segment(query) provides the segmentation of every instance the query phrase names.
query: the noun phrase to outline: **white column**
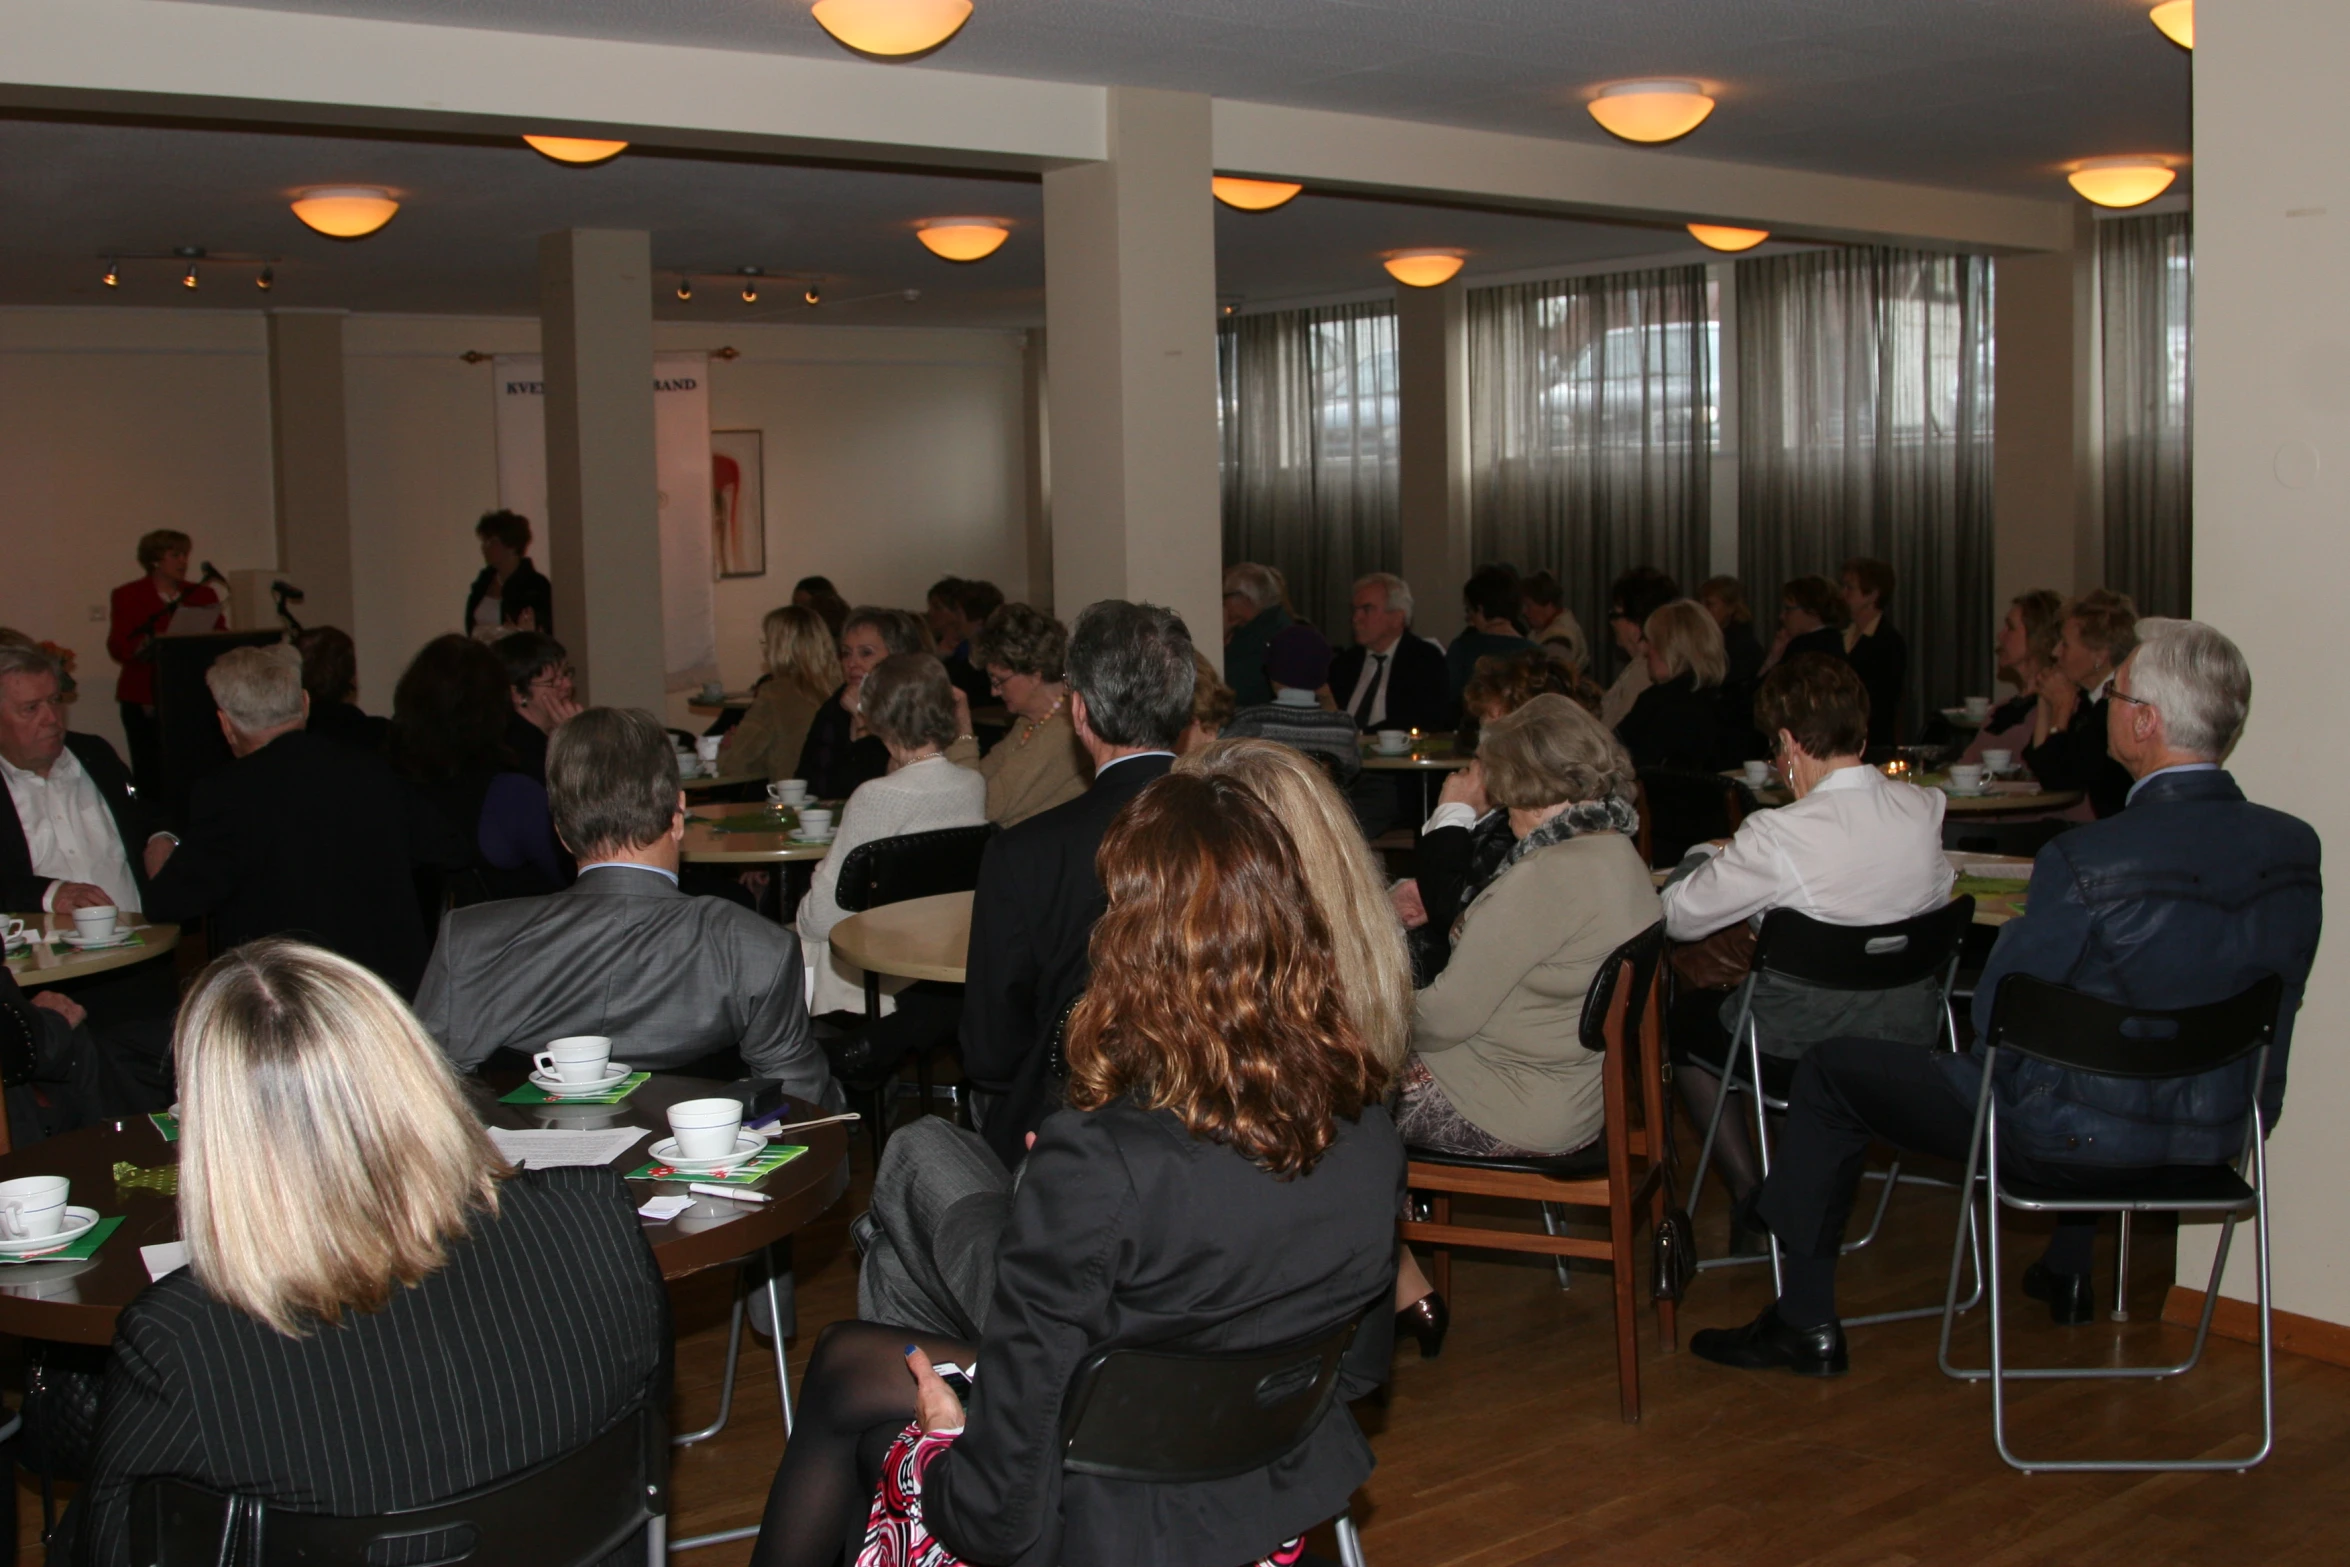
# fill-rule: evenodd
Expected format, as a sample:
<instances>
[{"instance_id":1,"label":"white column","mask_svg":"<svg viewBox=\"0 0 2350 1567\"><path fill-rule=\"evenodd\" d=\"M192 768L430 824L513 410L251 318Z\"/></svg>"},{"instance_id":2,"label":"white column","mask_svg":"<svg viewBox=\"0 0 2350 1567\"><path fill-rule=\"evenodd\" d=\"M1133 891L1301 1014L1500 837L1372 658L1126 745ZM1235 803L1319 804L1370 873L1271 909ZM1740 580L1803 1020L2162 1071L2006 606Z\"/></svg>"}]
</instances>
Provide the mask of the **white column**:
<instances>
[{"instance_id":1,"label":"white column","mask_svg":"<svg viewBox=\"0 0 2350 1567\"><path fill-rule=\"evenodd\" d=\"M1175 608L1211 656L1221 640L1221 531L1216 424L1214 261L1209 101L1206 95L1113 87L1107 91L1107 158L1045 174L1050 508L1055 608L1065 620L1104 597L1146 600Z\"/></svg>"},{"instance_id":2,"label":"white column","mask_svg":"<svg viewBox=\"0 0 2350 1567\"><path fill-rule=\"evenodd\" d=\"M640 231L574 230L541 236L540 269L549 531L559 569L552 582L556 633L571 655L584 701L661 712L666 708L653 397L649 235Z\"/></svg>"},{"instance_id":3,"label":"white column","mask_svg":"<svg viewBox=\"0 0 2350 1567\"><path fill-rule=\"evenodd\" d=\"M1464 289L1457 279L1435 288L1398 287L1398 387L1401 572L1415 593L1414 630L1447 641L1461 630L1461 589L1472 569L1470 537L1467 342Z\"/></svg>"},{"instance_id":4,"label":"white column","mask_svg":"<svg viewBox=\"0 0 2350 1567\"><path fill-rule=\"evenodd\" d=\"M345 413L342 311L270 311L268 323L274 493L276 506L278 578L304 590L305 599L293 612L302 623L354 630L347 431ZM277 624L273 605L266 599L245 609L254 624ZM377 688L388 690L389 672L377 671Z\"/></svg>"},{"instance_id":5,"label":"white column","mask_svg":"<svg viewBox=\"0 0 2350 1567\"><path fill-rule=\"evenodd\" d=\"M1994 263L1995 416L1994 421L1994 605L1997 614L2018 594L2046 587L2068 595L2099 585L2103 576L2102 522L2098 512L2098 456L2094 397L2097 351L2093 220L2084 204L2076 215L2070 249L2000 257Z\"/></svg>"}]
</instances>

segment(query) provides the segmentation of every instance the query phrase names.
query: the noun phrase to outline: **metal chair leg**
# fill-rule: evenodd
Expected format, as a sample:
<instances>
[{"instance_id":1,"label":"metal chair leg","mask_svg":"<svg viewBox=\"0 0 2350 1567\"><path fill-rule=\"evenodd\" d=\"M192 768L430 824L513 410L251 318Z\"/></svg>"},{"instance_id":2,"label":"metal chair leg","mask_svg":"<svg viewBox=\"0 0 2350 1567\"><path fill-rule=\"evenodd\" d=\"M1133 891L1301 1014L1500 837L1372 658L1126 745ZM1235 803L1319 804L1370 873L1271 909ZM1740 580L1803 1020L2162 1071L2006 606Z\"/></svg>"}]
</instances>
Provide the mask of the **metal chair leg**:
<instances>
[{"instance_id":1,"label":"metal chair leg","mask_svg":"<svg viewBox=\"0 0 2350 1567\"><path fill-rule=\"evenodd\" d=\"M783 1295L779 1288L779 1279L787 1277L790 1264L787 1253L776 1247L769 1247L767 1254L767 1265L764 1284L774 1329L773 1345L782 1423L786 1440L790 1439L794 1432L795 1414L789 1381L787 1355L787 1325Z\"/></svg>"},{"instance_id":2,"label":"metal chair leg","mask_svg":"<svg viewBox=\"0 0 2350 1567\"><path fill-rule=\"evenodd\" d=\"M1368 1567L1358 1532L1349 1512L1341 1512L1334 1524L1342 1567Z\"/></svg>"},{"instance_id":3,"label":"metal chair leg","mask_svg":"<svg viewBox=\"0 0 2350 1567\"><path fill-rule=\"evenodd\" d=\"M2123 1209L2119 1218L2116 1264L2115 1297L2109 1320L2117 1323L2129 1321L2128 1298L2133 1212Z\"/></svg>"},{"instance_id":4,"label":"metal chair leg","mask_svg":"<svg viewBox=\"0 0 2350 1567\"><path fill-rule=\"evenodd\" d=\"M1563 1218L1555 1204L1544 1202L1539 1204L1546 1233L1554 1237L1560 1235ZM1560 1289L1564 1291L1571 1288L1568 1259L1563 1255L1554 1257L1554 1266Z\"/></svg>"},{"instance_id":5,"label":"metal chair leg","mask_svg":"<svg viewBox=\"0 0 2350 1567\"><path fill-rule=\"evenodd\" d=\"M749 1271L755 1259L746 1259L737 1272L735 1296L731 1312L718 1411L713 1423L697 1430L672 1435L673 1447L685 1447L705 1440L721 1432L729 1421L746 1315ZM781 1341L779 1337L777 1353L781 1354Z\"/></svg>"}]
</instances>

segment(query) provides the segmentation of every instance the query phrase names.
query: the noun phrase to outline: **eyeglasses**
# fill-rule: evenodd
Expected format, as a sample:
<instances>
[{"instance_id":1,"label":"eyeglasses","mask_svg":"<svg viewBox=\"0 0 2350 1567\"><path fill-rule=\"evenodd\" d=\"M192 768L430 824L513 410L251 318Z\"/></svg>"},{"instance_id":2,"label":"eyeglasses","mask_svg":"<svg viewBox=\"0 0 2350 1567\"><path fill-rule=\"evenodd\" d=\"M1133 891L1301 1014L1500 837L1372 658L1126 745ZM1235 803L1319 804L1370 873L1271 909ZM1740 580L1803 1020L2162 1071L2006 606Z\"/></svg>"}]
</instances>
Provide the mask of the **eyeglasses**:
<instances>
[{"instance_id":1,"label":"eyeglasses","mask_svg":"<svg viewBox=\"0 0 2350 1567\"><path fill-rule=\"evenodd\" d=\"M2108 687L2108 693L2111 697L2133 705L2151 707L2155 706L2149 700L2140 698L2121 690L2117 685Z\"/></svg>"},{"instance_id":2,"label":"eyeglasses","mask_svg":"<svg viewBox=\"0 0 2350 1567\"><path fill-rule=\"evenodd\" d=\"M570 665L558 665L548 669L530 681L530 686L535 689L546 689L570 683L574 680L574 671Z\"/></svg>"}]
</instances>

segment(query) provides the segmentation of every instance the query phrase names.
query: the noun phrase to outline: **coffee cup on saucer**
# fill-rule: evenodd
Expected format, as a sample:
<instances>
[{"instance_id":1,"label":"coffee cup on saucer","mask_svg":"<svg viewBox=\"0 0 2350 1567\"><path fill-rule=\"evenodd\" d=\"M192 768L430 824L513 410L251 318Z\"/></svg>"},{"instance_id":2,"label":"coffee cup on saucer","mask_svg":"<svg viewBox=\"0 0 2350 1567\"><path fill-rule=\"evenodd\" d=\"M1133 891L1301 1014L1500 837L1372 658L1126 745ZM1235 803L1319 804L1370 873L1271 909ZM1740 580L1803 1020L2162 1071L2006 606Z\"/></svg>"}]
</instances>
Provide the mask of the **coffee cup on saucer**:
<instances>
[{"instance_id":1,"label":"coffee cup on saucer","mask_svg":"<svg viewBox=\"0 0 2350 1567\"><path fill-rule=\"evenodd\" d=\"M2007 773L2012 767L2014 758L2011 750L1999 748L1987 748L1980 753L1981 761L1986 773L1995 775Z\"/></svg>"},{"instance_id":2,"label":"coffee cup on saucer","mask_svg":"<svg viewBox=\"0 0 2350 1567\"><path fill-rule=\"evenodd\" d=\"M70 1182L63 1176L34 1176L0 1182L0 1235L10 1240L55 1236L66 1220Z\"/></svg>"},{"instance_id":3,"label":"coffee cup on saucer","mask_svg":"<svg viewBox=\"0 0 2350 1567\"><path fill-rule=\"evenodd\" d=\"M1963 794L1972 794L1981 792L1984 786L1984 769L1980 764L1952 764L1948 770L1948 778L1952 792Z\"/></svg>"},{"instance_id":4,"label":"coffee cup on saucer","mask_svg":"<svg viewBox=\"0 0 2350 1567\"><path fill-rule=\"evenodd\" d=\"M552 1041L547 1049L533 1058L541 1073L566 1083L583 1083L599 1081L608 1075L612 1041L606 1036L570 1036Z\"/></svg>"},{"instance_id":5,"label":"coffee cup on saucer","mask_svg":"<svg viewBox=\"0 0 2350 1567\"><path fill-rule=\"evenodd\" d=\"M735 1149L745 1108L740 1100L725 1097L681 1101L667 1110L668 1123L675 1138L678 1157L695 1161L725 1158Z\"/></svg>"},{"instance_id":6,"label":"coffee cup on saucer","mask_svg":"<svg viewBox=\"0 0 2350 1567\"><path fill-rule=\"evenodd\" d=\"M1989 696L1971 695L1964 698L1964 710L1967 717L1978 722L1987 717L1991 708Z\"/></svg>"},{"instance_id":7,"label":"coffee cup on saucer","mask_svg":"<svg viewBox=\"0 0 2350 1567\"><path fill-rule=\"evenodd\" d=\"M795 778L771 782L766 787L767 798L774 803L795 808L804 804L808 797L808 786L805 780Z\"/></svg>"},{"instance_id":8,"label":"coffee cup on saucer","mask_svg":"<svg viewBox=\"0 0 2350 1567\"><path fill-rule=\"evenodd\" d=\"M1383 755L1401 755L1410 748L1410 737L1404 730L1382 729L1375 733L1375 748Z\"/></svg>"},{"instance_id":9,"label":"coffee cup on saucer","mask_svg":"<svg viewBox=\"0 0 2350 1567\"><path fill-rule=\"evenodd\" d=\"M697 757L702 763L711 764L717 762L724 737L721 735L706 735L696 739L695 750Z\"/></svg>"},{"instance_id":10,"label":"coffee cup on saucer","mask_svg":"<svg viewBox=\"0 0 2350 1567\"><path fill-rule=\"evenodd\" d=\"M715 704L723 701L725 695L724 686L718 681L712 680L704 683L699 692L699 698L702 702Z\"/></svg>"},{"instance_id":11,"label":"coffee cup on saucer","mask_svg":"<svg viewBox=\"0 0 2350 1567\"><path fill-rule=\"evenodd\" d=\"M1759 788L1767 786L1771 780L1772 770L1769 761L1749 760L1742 764L1743 778L1750 787Z\"/></svg>"},{"instance_id":12,"label":"coffee cup on saucer","mask_svg":"<svg viewBox=\"0 0 2350 1567\"><path fill-rule=\"evenodd\" d=\"M799 831L801 836L811 839L830 838L833 830L833 812L827 808L809 806L799 809Z\"/></svg>"},{"instance_id":13,"label":"coffee cup on saucer","mask_svg":"<svg viewBox=\"0 0 2350 1567\"><path fill-rule=\"evenodd\" d=\"M73 918L77 932L84 943L100 943L111 941L117 933L119 910L111 905L96 905L73 910Z\"/></svg>"}]
</instances>

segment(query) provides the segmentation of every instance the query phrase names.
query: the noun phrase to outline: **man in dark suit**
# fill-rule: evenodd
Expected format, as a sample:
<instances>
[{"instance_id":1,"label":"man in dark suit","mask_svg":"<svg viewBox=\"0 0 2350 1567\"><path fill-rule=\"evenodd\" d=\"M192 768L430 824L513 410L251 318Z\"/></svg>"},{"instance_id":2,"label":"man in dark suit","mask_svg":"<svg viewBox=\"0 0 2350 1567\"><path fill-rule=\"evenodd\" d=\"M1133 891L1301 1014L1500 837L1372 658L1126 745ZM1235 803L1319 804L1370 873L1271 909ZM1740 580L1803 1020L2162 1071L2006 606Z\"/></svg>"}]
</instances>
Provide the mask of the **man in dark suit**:
<instances>
[{"instance_id":1,"label":"man in dark suit","mask_svg":"<svg viewBox=\"0 0 2350 1567\"><path fill-rule=\"evenodd\" d=\"M2139 644L2111 683L2108 745L2135 780L2123 813L2052 840L2037 856L2024 915L2004 926L1975 992L1976 1031L1987 1034L2004 977L2025 973L2123 1004L2169 1010L2225 1000L2272 974L2284 980L2283 1006L2266 1080L2252 1083L2249 1059L2189 1080L2086 1077L2036 1061L2003 1060L1998 1083L2003 1170L2051 1187L2163 1165L2232 1163L2242 1151L2245 1115L2256 1090L2264 1128L2281 1114L2292 1025L2317 948L2322 912L2319 838L2304 821L2249 802L2220 764L2242 731L2250 694L2250 672L2232 641L2198 621L2138 621ZM1782 1368L1817 1377L1841 1374L1848 1358L1834 1298L1834 1267L1865 1152L1874 1139L1956 1161L1965 1158L1981 1084L1979 1057L1871 1040L1833 1040L1814 1047L1796 1069L1786 1130L1756 1209L1784 1252L1784 1294L1748 1327L1699 1332L1690 1346L1700 1357L1744 1369ZM2063 1325L2090 1321L2094 1215L2067 1215L2022 1283Z\"/></svg>"},{"instance_id":2,"label":"man in dark suit","mask_svg":"<svg viewBox=\"0 0 2350 1567\"><path fill-rule=\"evenodd\" d=\"M104 904L145 909L147 877L169 852L173 841L133 789L129 773L112 747L100 737L67 732L56 660L35 646L0 644L0 773L5 775L11 809L0 820L0 908L21 912L39 909L61 913Z\"/></svg>"},{"instance_id":3,"label":"man in dark suit","mask_svg":"<svg viewBox=\"0 0 2350 1567\"><path fill-rule=\"evenodd\" d=\"M1429 733L1445 727L1449 714L1445 652L1409 629L1415 599L1408 583L1391 573L1375 573L1359 580L1353 585L1351 615L1355 644L1335 656L1327 682L1340 711L1350 714L1363 734L1382 729L1416 729Z\"/></svg>"},{"instance_id":4,"label":"man in dark suit","mask_svg":"<svg viewBox=\"0 0 2350 1567\"><path fill-rule=\"evenodd\" d=\"M183 922L207 916L214 952L268 935L293 935L364 964L406 997L414 994L429 948L415 893L414 866L420 862L456 869L466 858L435 817L419 809L382 759L306 732L308 698L301 685L300 655L289 646L235 648L214 663L206 676L235 763L199 781L192 793L188 834L152 879L146 909L154 920Z\"/></svg>"}]
</instances>

